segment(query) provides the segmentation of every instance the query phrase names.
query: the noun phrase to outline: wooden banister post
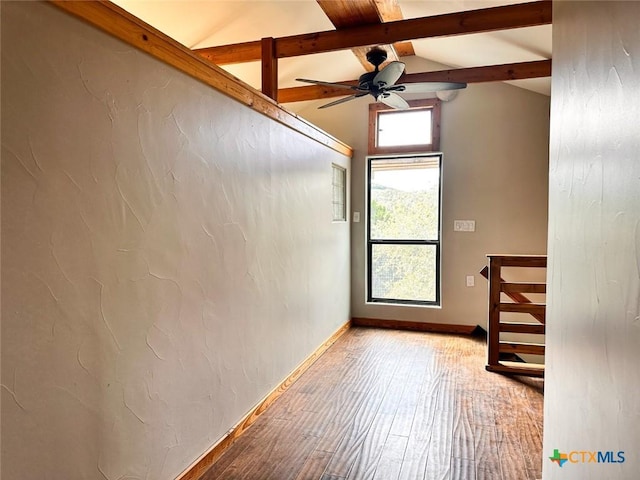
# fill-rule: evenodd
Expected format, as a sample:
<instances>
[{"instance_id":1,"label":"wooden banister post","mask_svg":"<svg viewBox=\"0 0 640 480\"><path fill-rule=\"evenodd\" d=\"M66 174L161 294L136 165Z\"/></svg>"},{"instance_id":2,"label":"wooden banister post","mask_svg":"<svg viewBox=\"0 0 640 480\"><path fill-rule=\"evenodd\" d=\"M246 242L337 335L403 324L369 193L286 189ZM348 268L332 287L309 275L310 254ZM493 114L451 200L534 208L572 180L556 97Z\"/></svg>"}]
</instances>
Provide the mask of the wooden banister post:
<instances>
[{"instance_id":1,"label":"wooden banister post","mask_svg":"<svg viewBox=\"0 0 640 480\"><path fill-rule=\"evenodd\" d=\"M488 335L487 341L488 343L488 366L494 366L499 364L500 321L501 268L502 264L501 258L489 256L489 302Z\"/></svg>"}]
</instances>

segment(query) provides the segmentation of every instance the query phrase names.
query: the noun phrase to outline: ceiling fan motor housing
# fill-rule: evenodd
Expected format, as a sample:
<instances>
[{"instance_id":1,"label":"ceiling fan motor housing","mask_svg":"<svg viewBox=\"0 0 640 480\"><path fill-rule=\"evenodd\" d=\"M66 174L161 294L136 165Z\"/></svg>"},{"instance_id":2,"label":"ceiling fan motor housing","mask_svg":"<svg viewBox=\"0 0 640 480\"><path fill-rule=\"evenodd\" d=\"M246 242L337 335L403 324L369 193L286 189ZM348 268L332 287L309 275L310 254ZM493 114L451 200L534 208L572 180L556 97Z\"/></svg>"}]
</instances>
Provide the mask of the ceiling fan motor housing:
<instances>
[{"instance_id":1,"label":"ceiling fan motor housing","mask_svg":"<svg viewBox=\"0 0 640 480\"><path fill-rule=\"evenodd\" d=\"M358 85L360 90L368 91L377 98L377 94L376 96L373 91L377 90L376 86L373 84L373 80L378 72L376 67L376 70L372 72L367 72L363 74L359 77Z\"/></svg>"},{"instance_id":2,"label":"ceiling fan motor housing","mask_svg":"<svg viewBox=\"0 0 640 480\"><path fill-rule=\"evenodd\" d=\"M387 58L387 53L385 50L378 47L374 47L367 52L366 57L369 62L376 67L376 71L378 70L378 66L382 64Z\"/></svg>"}]
</instances>

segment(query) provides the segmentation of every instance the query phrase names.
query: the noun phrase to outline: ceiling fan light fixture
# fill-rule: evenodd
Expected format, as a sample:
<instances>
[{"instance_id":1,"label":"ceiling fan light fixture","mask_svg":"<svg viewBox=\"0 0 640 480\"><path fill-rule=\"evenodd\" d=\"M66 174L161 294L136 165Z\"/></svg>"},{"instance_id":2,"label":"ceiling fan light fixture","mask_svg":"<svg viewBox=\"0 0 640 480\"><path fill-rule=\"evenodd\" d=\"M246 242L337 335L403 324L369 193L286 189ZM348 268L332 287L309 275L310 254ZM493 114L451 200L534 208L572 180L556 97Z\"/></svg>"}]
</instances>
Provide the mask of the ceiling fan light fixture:
<instances>
[{"instance_id":1,"label":"ceiling fan light fixture","mask_svg":"<svg viewBox=\"0 0 640 480\"><path fill-rule=\"evenodd\" d=\"M443 90L435 92L437 98L440 100L444 102L448 102L454 100L458 95L459 91L457 89L455 90Z\"/></svg>"}]
</instances>

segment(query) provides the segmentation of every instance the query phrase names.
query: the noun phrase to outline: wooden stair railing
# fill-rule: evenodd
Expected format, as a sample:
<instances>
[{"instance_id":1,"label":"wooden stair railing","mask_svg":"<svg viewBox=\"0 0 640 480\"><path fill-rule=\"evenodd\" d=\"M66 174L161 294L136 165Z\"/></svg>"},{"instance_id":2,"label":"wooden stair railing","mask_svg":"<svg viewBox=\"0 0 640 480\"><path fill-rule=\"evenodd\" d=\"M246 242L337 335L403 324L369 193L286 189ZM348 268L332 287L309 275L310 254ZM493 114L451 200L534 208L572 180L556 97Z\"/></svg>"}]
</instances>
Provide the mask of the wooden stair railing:
<instances>
[{"instance_id":1,"label":"wooden stair railing","mask_svg":"<svg viewBox=\"0 0 640 480\"><path fill-rule=\"evenodd\" d=\"M488 361L485 369L493 372L540 377L544 377L544 365L531 363L506 361L500 358L508 354L514 355L523 354L544 355L545 348L543 343L533 343L513 342L501 340L500 333L510 333L544 335L545 331L546 309L546 304L533 302L523 293L546 294L546 284L537 282L507 282L502 277L502 267L517 267L546 268L547 262L547 256L511 255L487 255L489 262L488 267L484 267L480 274L489 280L489 310L487 343L488 347ZM501 321L501 312L511 312L529 314L540 323L534 323ZM503 294L514 302L503 302Z\"/></svg>"}]
</instances>

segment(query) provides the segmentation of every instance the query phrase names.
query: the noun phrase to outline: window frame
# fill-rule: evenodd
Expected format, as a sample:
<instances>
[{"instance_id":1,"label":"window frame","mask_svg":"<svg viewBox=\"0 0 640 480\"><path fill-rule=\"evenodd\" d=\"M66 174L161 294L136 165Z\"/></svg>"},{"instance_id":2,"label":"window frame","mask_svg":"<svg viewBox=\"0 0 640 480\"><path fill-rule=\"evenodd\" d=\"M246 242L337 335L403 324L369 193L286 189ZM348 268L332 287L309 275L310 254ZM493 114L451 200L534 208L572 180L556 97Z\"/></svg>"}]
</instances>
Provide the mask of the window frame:
<instances>
[{"instance_id":1,"label":"window frame","mask_svg":"<svg viewBox=\"0 0 640 480\"><path fill-rule=\"evenodd\" d=\"M405 112L408 110L398 110L381 103L373 103L369 105L368 155L426 152L435 152L440 150L440 131L441 101L436 98L428 98L430 99L412 100L408 101L409 106L409 110L425 110L430 109L432 112L432 136L431 143L399 146L377 147L378 127L378 119L380 114L399 112Z\"/></svg>"},{"instance_id":2,"label":"window frame","mask_svg":"<svg viewBox=\"0 0 640 480\"><path fill-rule=\"evenodd\" d=\"M366 203L367 213L366 236L366 256L367 260L366 269L366 302L373 304L394 304L420 306L441 307L441 273L442 269L441 260L442 234L442 201L443 179L442 171L443 157L442 152L424 152L420 153L392 155L384 155L366 156L367 180L367 196ZM437 239L433 240L405 239L371 239L371 180L372 166L375 160L388 159L416 158L414 157L437 157L439 170L438 193L438 218ZM434 301L422 300L393 299L373 297L372 292L373 277L372 272L373 245L435 245L435 297Z\"/></svg>"}]
</instances>

